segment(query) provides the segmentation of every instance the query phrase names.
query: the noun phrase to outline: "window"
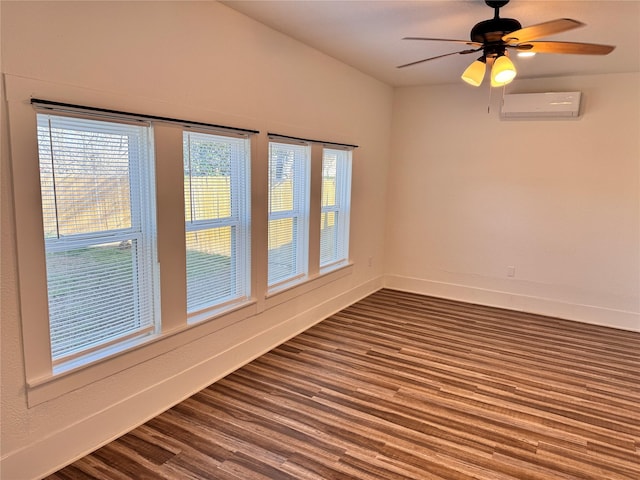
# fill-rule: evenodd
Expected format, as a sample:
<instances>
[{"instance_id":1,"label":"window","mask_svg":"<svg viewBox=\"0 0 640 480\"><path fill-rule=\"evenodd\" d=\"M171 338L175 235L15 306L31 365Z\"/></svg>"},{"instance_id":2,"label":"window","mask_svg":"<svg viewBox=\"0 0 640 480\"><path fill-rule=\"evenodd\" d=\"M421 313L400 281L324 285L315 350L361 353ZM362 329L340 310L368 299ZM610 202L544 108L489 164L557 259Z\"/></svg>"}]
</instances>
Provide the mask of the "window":
<instances>
[{"instance_id":1,"label":"window","mask_svg":"<svg viewBox=\"0 0 640 480\"><path fill-rule=\"evenodd\" d=\"M266 204L259 209L268 215L264 233L255 237L267 254L266 265L251 260L251 138L258 131L113 110L27 98L9 103L13 127L11 155L14 186L16 241L28 405L36 405L158 356L158 352L186 345L200 335L213 333L350 273L350 269L333 269L347 260L351 146L269 134ZM300 287L257 303L254 295L279 293L293 286ZM196 321L198 332L185 333ZM267 278L251 278L254 270Z\"/></svg>"},{"instance_id":2,"label":"window","mask_svg":"<svg viewBox=\"0 0 640 480\"><path fill-rule=\"evenodd\" d=\"M249 296L250 257L249 198L249 166L250 152L249 139L193 132L183 132L185 199L187 287L187 310L190 314L244 300Z\"/></svg>"},{"instance_id":3,"label":"window","mask_svg":"<svg viewBox=\"0 0 640 480\"><path fill-rule=\"evenodd\" d=\"M159 352L172 350L260 313L260 308L252 296L253 281L250 254L250 175L252 136L260 132L254 130L25 97L23 89L13 94L22 99L6 103L12 119L11 152L17 262L26 387L29 406L36 405L157 357ZM266 235L260 239L266 249Z\"/></svg>"},{"instance_id":4,"label":"window","mask_svg":"<svg viewBox=\"0 0 640 480\"><path fill-rule=\"evenodd\" d=\"M323 148L322 173L321 225L320 248L320 268L327 268L343 264L348 258L350 201L351 173L351 151L335 149Z\"/></svg>"},{"instance_id":5,"label":"window","mask_svg":"<svg viewBox=\"0 0 640 480\"><path fill-rule=\"evenodd\" d=\"M310 146L304 145L272 142L269 145L269 183L268 187L269 197L268 254L268 287L275 287L290 284L306 277L308 269L308 238L309 182Z\"/></svg>"},{"instance_id":6,"label":"window","mask_svg":"<svg viewBox=\"0 0 640 480\"><path fill-rule=\"evenodd\" d=\"M45 244L51 354L54 365L108 346L155 332L158 326L154 188L153 162L150 146L151 128L146 124L128 124L52 115L37 114L40 178Z\"/></svg>"}]
</instances>

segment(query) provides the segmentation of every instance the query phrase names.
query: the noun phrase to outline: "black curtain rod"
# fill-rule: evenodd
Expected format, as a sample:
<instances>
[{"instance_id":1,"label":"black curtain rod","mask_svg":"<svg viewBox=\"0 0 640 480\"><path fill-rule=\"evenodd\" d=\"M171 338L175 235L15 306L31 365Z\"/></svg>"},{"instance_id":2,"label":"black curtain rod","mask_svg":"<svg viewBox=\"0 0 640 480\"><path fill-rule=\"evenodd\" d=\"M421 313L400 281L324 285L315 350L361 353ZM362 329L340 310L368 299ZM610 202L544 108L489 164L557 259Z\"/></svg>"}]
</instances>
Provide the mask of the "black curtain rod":
<instances>
[{"instance_id":1,"label":"black curtain rod","mask_svg":"<svg viewBox=\"0 0 640 480\"><path fill-rule=\"evenodd\" d=\"M310 139L279 134L270 132L266 135L286 139L299 141L312 143L316 143L328 145L332 145L349 148L358 148L358 145L347 144L335 142L327 141L316 140Z\"/></svg>"},{"instance_id":2,"label":"black curtain rod","mask_svg":"<svg viewBox=\"0 0 640 480\"><path fill-rule=\"evenodd\" d=\"M134 117L147 120L152 120L191 125L228 130L250 134L257 134L260 132L255 130L240 128L194 121L145 114L141 114L129 112L71 104L52 101L34 98L31 98L31 104L36 104L44 106L70 108L94 112Z\"/></svg>"}]
</instances>

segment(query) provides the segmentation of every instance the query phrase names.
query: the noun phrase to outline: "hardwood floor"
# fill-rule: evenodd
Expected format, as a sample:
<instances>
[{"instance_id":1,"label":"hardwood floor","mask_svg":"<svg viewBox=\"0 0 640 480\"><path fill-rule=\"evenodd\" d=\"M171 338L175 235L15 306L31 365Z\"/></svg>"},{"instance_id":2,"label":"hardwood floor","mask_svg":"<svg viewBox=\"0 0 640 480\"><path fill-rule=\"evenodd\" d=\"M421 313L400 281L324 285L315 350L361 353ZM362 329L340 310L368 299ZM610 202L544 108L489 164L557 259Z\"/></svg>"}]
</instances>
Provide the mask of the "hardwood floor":
<instances>
[{"instance_id":1,"label":"hardwood floor","mask_svg":"<svg viewBox=\"0 0 640 480\"><path fill-rule=\"evenodd\" d=\"M579 479L583 480L640 479L640 334L383 289L331 317L101 449L48 477L52 480L75 479L378 479L479 479L494 480Z\"/></svg>"}]
</instances>

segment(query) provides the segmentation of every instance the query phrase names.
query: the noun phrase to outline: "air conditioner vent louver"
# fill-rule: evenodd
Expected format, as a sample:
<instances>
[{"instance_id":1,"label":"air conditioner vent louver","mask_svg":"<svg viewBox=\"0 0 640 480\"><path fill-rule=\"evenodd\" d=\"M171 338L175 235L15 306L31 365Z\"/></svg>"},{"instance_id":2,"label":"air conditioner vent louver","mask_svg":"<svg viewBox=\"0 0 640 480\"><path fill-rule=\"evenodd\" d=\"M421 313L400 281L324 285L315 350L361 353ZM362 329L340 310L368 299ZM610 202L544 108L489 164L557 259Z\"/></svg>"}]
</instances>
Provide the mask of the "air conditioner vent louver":
<instances>
[{"instance_id":1,"label":"air conditioner vent louver","mask_svg":"<svg viewBox=\"0 0 640 480\"><path fill-rule=\"evenodd\" d=\"M567 117L578 117L580 113L580 108L581 92L549 92L547 93L539 93L509 94L504 96L501 112L501 117L505 119L513 119Z\"/></svg>"}]
</instances>

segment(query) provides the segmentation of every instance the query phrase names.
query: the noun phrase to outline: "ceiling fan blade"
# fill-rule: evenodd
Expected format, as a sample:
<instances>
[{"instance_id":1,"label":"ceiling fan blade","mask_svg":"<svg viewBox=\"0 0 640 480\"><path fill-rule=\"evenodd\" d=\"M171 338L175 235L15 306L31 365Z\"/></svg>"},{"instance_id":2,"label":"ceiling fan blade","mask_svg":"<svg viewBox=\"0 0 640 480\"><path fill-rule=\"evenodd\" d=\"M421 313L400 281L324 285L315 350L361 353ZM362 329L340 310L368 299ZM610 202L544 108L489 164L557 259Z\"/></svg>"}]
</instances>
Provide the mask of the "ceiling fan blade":
<instances>
[{"instance_id":1,"label":"ceiling fan blade","mask_svg":"<svg viewBox=\"0 0 640 480\"><path fill-rule=\"evenodd\" d=\"M432 41L453 42L458 43L462 43L468 45L477 47L481 47L482 43L470 41L470 40L447 39L438 38L418 37L404 37L403 40L413 40Z\"/></svg>"},{"instance_id":2,"label":"ceiling fan blade","mask_svg":"<svg viewBox=\"0 0 640 480\"><path fill-rule=\"evenodd\" d=\"M547 36L563 32L586 25L583 23L572 19L562 18L522 28L506 34L502 37L502 41L509 43L521 43Z\"/></svg>"},{"instance_id":3,"label":"ceiling fan blade","mask_svg":"<svg viewBox=\"0 0 640 480\"><path fill-rule=\"evenodd\" d=\"M428 58L416 61L395 67L398 68L403 68L429 61L448 56L459 54L467 54L476 52L481 49L468 49L470 50L465 50L454 52L449 53Z\"/></svg>"},{"instance_id":4,"label":"ceiling fan blade","mask_svg":"<svg viewBox=\"0 0 640 480\"><path fill-rule=\"evenodd\" d=\"M606 55L615 49L615 46L606 45L575 42L532 41L525 44L520 44L516 46L516 49L522 51L527 51L539 53L576 54L593 55Z\"/></svg>"}]
</instances>

